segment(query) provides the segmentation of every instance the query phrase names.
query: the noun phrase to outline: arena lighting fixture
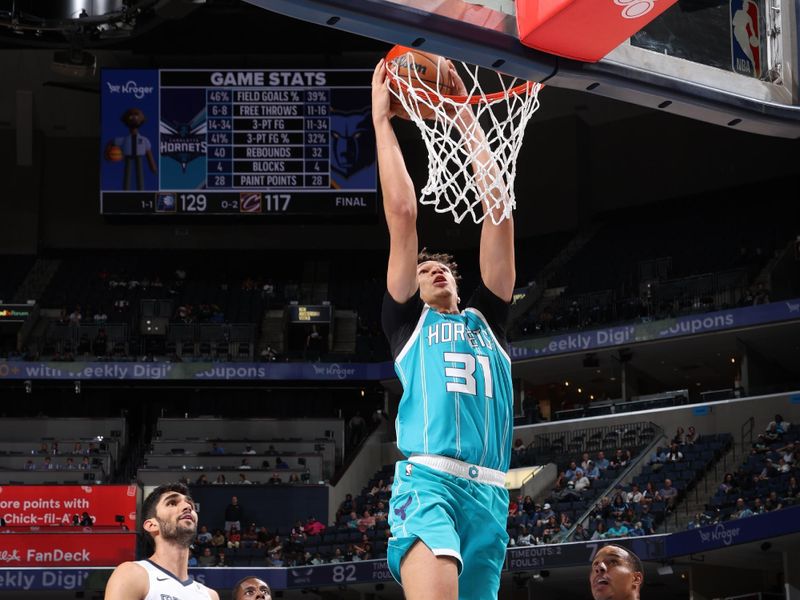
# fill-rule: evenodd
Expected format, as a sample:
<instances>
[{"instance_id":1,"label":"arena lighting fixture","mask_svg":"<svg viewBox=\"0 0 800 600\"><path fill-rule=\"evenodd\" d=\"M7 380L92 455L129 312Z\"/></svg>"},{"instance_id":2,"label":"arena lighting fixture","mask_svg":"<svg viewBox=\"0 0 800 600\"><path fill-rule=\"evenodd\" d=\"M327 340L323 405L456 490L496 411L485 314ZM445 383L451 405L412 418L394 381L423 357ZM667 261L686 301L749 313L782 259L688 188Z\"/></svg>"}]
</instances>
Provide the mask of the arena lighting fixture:
<instances>
[{"instance_id":1,"label":"arena lighting fixture","mask_svg":"<svg viewBox=\"0 0 800 600\"><path fill-rule=\"evenodd\" d=\"M32 392L32 381L30 380L26 380L24 381L24 385L25 393L27 394L31 394Z\"/></svg>"},{"instance_id":2,"label":"arena lighting fixture","mask_svg":"<svg viewBox=\"0 0 800 600\"><path fill-rule=\"evenodd\" d=\"M76 380L75 382L74 380L74 393L77 395L81 394L81 382L80 380Z\"/></svg>"},{"instance_id":3,"label":"arena lighting fixture","mask_svg":"<svg viewBox=\"0 0 800 600\"><path fill-rule=\"evenodd\" d=\"M657 573L662 576L672 575L674 572L672 566L668 564L664 564L664 565L658 567L657 569Z\"/></svg>"}]
</instances>

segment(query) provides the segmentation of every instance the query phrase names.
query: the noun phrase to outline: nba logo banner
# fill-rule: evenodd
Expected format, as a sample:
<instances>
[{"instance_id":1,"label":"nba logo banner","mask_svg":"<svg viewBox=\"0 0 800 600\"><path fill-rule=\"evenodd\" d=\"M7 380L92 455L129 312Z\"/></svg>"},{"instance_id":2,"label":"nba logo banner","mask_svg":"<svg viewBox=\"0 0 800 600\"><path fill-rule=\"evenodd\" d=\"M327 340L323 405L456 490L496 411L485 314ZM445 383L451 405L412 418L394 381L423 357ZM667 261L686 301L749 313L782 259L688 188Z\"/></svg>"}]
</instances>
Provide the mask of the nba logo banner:
<instances>
[{"instance_id":1,"label":"nba logo banner","mask_svg":"<svg viewBox=\"0 0 800 600\"><path fill-rule=\"evenodd\" d=\"M760 8L756 0L730 0L732 70L737 73L757 78L761 77L763 73L763 67L761 41L761 27Z\"/></svg>"}]
</instances>

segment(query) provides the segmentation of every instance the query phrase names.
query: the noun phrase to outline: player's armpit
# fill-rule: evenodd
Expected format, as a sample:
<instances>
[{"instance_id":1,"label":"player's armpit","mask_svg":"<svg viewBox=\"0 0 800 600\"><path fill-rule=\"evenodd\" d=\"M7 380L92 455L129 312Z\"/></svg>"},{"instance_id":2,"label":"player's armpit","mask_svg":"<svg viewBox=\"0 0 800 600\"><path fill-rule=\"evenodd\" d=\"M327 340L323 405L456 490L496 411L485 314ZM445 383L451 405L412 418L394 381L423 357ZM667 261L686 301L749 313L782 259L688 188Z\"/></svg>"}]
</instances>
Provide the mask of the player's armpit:
<instances>
[{"instance_id":1,"label":"player's armpit","mask_svg":"<svg viewBox=\"0 0 800 600\"><path fill-rule=\"evenodd\" d=\"M127 562L119 565L114 571L108 581L105 591L104 600L142 600L147 594L149 590L148 576L146 570L140 566L132 562ZM218 600L217 596L214 600Z\"/></svg>"}]
</instances>

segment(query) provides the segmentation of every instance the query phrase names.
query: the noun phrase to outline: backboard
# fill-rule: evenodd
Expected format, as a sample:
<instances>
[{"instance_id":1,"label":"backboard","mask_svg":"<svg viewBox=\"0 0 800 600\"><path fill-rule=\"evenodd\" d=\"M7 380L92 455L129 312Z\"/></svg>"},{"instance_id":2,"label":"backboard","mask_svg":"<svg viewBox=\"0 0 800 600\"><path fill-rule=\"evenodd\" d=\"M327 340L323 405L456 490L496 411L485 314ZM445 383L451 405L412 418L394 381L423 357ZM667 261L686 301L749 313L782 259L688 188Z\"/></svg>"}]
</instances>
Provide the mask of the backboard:
<instances>
[{"instance_id":1,"label":"backboard","mask_svg":"<svg viewBox=\"0 0 800 600\"><path fill-rule=\"evenodd\" d=\"M403 44L553 86L588 92L740 130L785 138L800 138L800 95L798 91L798 9L794 0L682 0L597 63L580 63L523 47L517 36L514 0L247 0L265 9L392 43Z\"/></svg>"}]
</instances>

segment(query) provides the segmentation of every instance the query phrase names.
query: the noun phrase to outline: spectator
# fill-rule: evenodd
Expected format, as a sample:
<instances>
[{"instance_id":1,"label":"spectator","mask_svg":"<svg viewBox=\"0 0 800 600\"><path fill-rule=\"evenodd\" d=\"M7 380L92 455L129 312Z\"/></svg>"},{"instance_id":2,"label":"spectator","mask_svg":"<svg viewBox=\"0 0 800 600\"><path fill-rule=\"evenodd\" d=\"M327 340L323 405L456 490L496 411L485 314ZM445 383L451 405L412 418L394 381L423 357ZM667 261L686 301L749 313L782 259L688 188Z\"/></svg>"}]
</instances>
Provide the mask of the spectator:
<instances>
[{"instance_id":1,"label":"spectator","mask_svg":"<svg viewBox=\"0 0 800 600\"><path fill-rule=\"evenodd\" d=\"M665 502L667 506L667 510L672 510L677 500L678 490L673 487L671 479L668 478L664 480L663 487L658 492L658 497Z\"/></svg>"},{"instance_id":2,"label":"spectator","mask_svg":"<svg viewBox=\"0 0 800 600\"><path fill-rule=\"evenodd\" d=\"M347 429L348 448L352 448L358 446L366 434L366 423L358 410L355 415L348 420Z\"/></svg>"},{"instance_id":3,"label":"spectator","mask_svg":"<svg viewBox=\"0 0 800 600\"><path fill-rule=\"evenodd\" d=\"M524 525L520 527L519 533L516 538L515 543L516 546L529 546L536 545L536 540L532 533L531 533Z\"/></svg>"},{"instance_id":4,"label":"spectator","mask_svg":"<svg viewBox=\"0 0 800 600\"><path fill-rule=\"evenodd\" d=\"M94 525L94 519L90 516L88 512L83 512L81 515L81 519L79 525L83 527L90 527Z\"/></svg>"},{"instance_id":5,"label":"spectator","mask_svg":"<svg viewBox=\"0 0 800 600\"><path fill-rule=\"evenodd\" d=\"M242 533L241 538L241 544L243 548L251 548L257 546L258 534L257 528L255 523L250 523L247 529Z\"/></svg>"},{"instance_id":6,"label":"spectator","mask_svg":"<svg viewBox=\"0 0 800 600\"><path fill-rule=\"evenodd\" d=\"M216 529L212 537L211 544L212 548L221 548L225 546L227 541L224 534L222 530Z\"/></svg>"},{"instance_id":7,"label":"spectator","mask_svg":"<svg viewBox=\"0 0 800 600\"><path fill-rule=\"evenodd\" d=\"M744 499L740 497L737 499L735 511L731 515L731 519L736 519L745 518L753 516L753 512L745 503Z\"/></svg>"},{"instance_id":8,"label":"spectator","mask_svg":"<svg viewBox=\"0 0 800 600\"><path fill-rule=\"evenodd\" d=\"M288 481L289 484L300 484L301 480L297 473L292 472L294 473L290 473Z\"/></svg>"},{"instance_id":9,"label":"spectator","mask_svg":"<svg viewBox=\"0 0 800 600\"><path fill-rule=\"evenodd\" d=\"M272 475L268 481L269 484L279 484L283 483L282 479L278 474L273 472L273 474Z\"/></svg>"},{"instance_id":10,"label":"spectator","mask_svg":"<svg viewBox=\"0 0 800 600\"><path fill-rule=\"evenodd\" d=\"M248 485L253 483L252 481L248 479L245 473L239 473L238 476L239 479L238 484L243 484Z\"/></svg>"},{"instance_id":11,"label":"spectator","mask_svg":"<svg viewBox=\"0 0 800 600\"><path fill-rule=\"evenodd\" d=\"M723 481L718 488L718 492L726 495L736 493L737 489L734 481L732 473L729 472L725 474Z\"/></svg>"},{"instance_id":12,"label":"spectator","mask_svg":"<svg viewBox=\"0 0 800 600\"><path fill-rule=\"evenodd\" d=\"M628 537L641 537L645 535L645 533L641 522L637 521L633 526L628 533Z\"/></svg>"},{"instance_id":13,"label":"spectator","mask_svg":"<svg viewBox=\"0 0 800 600\"><path fill-rule=\"evenodd\" d=\"M581 463L581 469L586 473L589 469L590 458L588 452L584 452L582 456Z\"/></svg>"},{"instance_id":14,"label":"spectator","mask_svg":"<svg viewBox=\"0 0 800 600\"><path fill-rule=\"evenodd\" d=\"M326 527L325 525L313 516L309 516L305 525L304 530L307 535L319 535L325 531Z\"/></svg>"},{"instance_id":15,"label":"spectator","mask_svg":"<svg viewBox=\"0 0 800 600\"><path fill-rule=\"evenodd\" d=\"M208 531L207 525L202 525L196 537L196 543L200 546L210 546L213 535Z\"/></svg>"},{"instance_id":16,"label":"spectator","mask_svg":"<svg viewBox=\"0 0 800 600\"><path fill-rule=\"evenodd\" d=\"M369 510L365 510L362 516L358 522L358 530L362 532L362 533L370 529L374 529L375 525L375 517L371 514Z\"/></svg>"},{"instance_id":17,"label":"spectator","mask_svg":"<svg viewBox=\"0 0 800 600\"><path fill-rule=\"evenodd\" d=\"M76 470L77 468L72 457L69 457L66 459L65 470Z\"/></svg>"},{"instance_id":18,"label":"spectator","mask_svg":"<svg viewBox=\"0 0 800 600\"><path fill-rule=\"evenodd\" d=\"M336 547L334 550L334 553L332 557L329 562L332 563L340 563L344 562L344 557L340 548Z\"/></svg>"},{"instance_id":19,"label":"spectator","mask_svg":"<svg viewBox=\"0 0 800 600\"><path fill-rule=\"evenodd\" d=\"M655 526L655 520L650 511L650 504L641 504L639 514L639 522L641 522L643 531L644 531L645 535L651 535L655 534L654 524Z\"/></svg>"},{"instance_id":20,"label":"spectator","mask_svg":"<svg viewBox=\"0 0 800 600\"><path fill-rule=\"evenodd\" d=\"M213 555L211 547L207 546L203 548L202 553L198 559L198 566L203 567L210 567L215 566L216 562L216 557Z\"/></svg>"},{"instance_id":21,"label":"spectator","mask_svg":"<svg viewBox=\"0 0 800 600\"><path fill-rule=\"evenodd\" d=\"M683 460L683 453L679 449L678 444L673 441L668 452L666 458L667 462L678 462Z\"/></svg>"},{"instance_id":22,"label":"spectator","mask_svg":"<svg viewBox=\"0 0 800 600\"><path fill-rule=\"evenodd\" d=\"M253 467L249 464L249 460L246 458L242 458L239 467L238 465L238 469L243 470L249 470Z\"/></svg>"},{"instance_id":23,"label":"spectator","mask_svg":"<svg viewBox=\"0 0 800 600\"><path fill-rule=\"evenodd\" d=\"M596 466L601 470L606 470L610 464L603 451L599 451L597 455Z\"/></svg>"},{"instance_id":24,"label":"spectator","mask_svg":"<svg viewBox=\"0 0 800 600\"><path fill-rule=\"evenodd\" d=\"M589 533L582 524L578 523L576 526L573 536L573 541L588 541L591 537Z\"/></svg>"},{"instance_id":25,"label":"spectator","mask_svg":"<svg viewBox=\"0 0 800 600\"><path fill-rule=\"evenodd\" d=\"M225 451L223 447L217 444L219 443L216 442L212 442L212 446L211 453L213 455L221 455L225 454Z\"/></svg>"},{"instance_id":26,"label":"spectator","mask_svg":"<svg viewBox=\"0 0 800 600\"><path fill-rule=\"evenodd\" d=\"M602 540L607 537L607 533L605 524L603 520L598 520L594 531L590 539L591 541Z\"/></svg>"},{"instance_id":27,"label":"spectator","mask_svg":"<svg viewBox=\"0 0 800 600\"><path fill-rule=\"evenodd\" d=\"M579 493L582 492L590 487L591 483L589 479L585 474L582 469L578 468L576 472L574 482L574 490Z\"/></svg>"},{"instance_id":28,"label":"spectator","mask_svg":"<svg viewBox=\"0 0 800 600\"><path fill-rule=\"evenodd\" d=\"M623 537L627 536L629 532L629 528L620 520L622 519L616 518L613 526L609 528L606 536L607 538L618 537Z\"/></svg>"},{"instance_id":29,"label":"spectator","mask_svg":"<svg viewBox=\"0 0 800 600\"><path fill-rule=\"evenodd\" d=\"M238 531L241 527L241 524L243 511L241 505L239 504L237 496L232 496L231 501L225 510L224 514L225 520L224 529L227 535L234 526Z\"/></svg>"},{"instance_id":30,"label":"spectator","mask_svg":"<svg viewBox=\"0 0 800 600\"><path fill-rule=\"evenodd\" d=\"M28 459L23 470L32 471L36 470L36 466L32 459Z\"/></svg>"},{"instance_id":31,"label":"spectator","mask_svg":"<svg viewBox=\"0 0 800 600\"><path fill-rule=\"evenodd\" d=\"M226 555L224 550L220 549L217 553L216 561L214 567L229 567L230 565L226 559Z\"/></svg>"},{"instance_id":32,"label":"spectator","mask_svg":"<svg viewBox=\"0 0 800 600\"><path fill-rule=\"evenodd\" d=\"M223 485L227 484L227 481L225 475L221 473L219 473L217 477L213 483L215 485Z\"/></svg>"},{"instance_id":33,"label":"spectator","mask_svg":"<svg viewBox=\"0 0 800 600\"><path fill-rule=\"evenodd\" d=\"M195 485L209 485L209 482L210 483L206 474L201 474L197 479L195 482Z\"/></svg>"},{"instance_id":34,"label":"spectator","mask_svg":"<svg viewBox=\"0 0 800 600\"><path fill-rule=\"evenodd\" d=\"M90 460L88 456L83 456L82 460L79 466L79 470L87 470L87 471L91 469L91 465Z\"/></svg>"},{"instance_id":35,"label":"spectator","mask_svg":"<svg viewBox=\"0 0 800 600\"><path fill-rule=\"evenodd\" d=\"M676 434L673 438L671 442L671 446L674 445L679 446L684 444L684 429L680 425L677 429Z\"/></svg>"},{"instance_id":36,"label":"spectator","mask_svg":"<svg viewBox=\"0 0 800 600\"><path fill-rule=\"evenodd\" d=\"M610 468L617 469L623 468L627 466L630 460L630 452L627 450L617 449L614 456L610 462Z\"/></svg>"},{"instance_id":37,"label":"spectator","mask_svg":"<svg viewBox=\"0 0 800 600\"><path fill-rule=\"evenodd\" d=\"M630 491L626 495L625 501L629 504L638 504L642 498L642 494L639 488L638 484L634 483Z\"/></svg>"},{"instance_id":38,"label":"spectator","mask_svg":"<svg viewBox=\"0 0 800 600\"><path fill-rule=\"evenodd\" d=\"M40 466L40 470L55 470L55 466L52 462L50 456L45 456L41 465Z\"/></svg>"},{"instance_id":39,"label":"spectator","mask_svg":"<svg viewBox=\"0 0 800 600\"><path fill-rule=\"evenodd\" d=\"M593 461L589 460L587 464L588 468L585 470L585 474L588 479L592 482L600 478L600 470L597 466Z\"/></svg>"},{"instance_id":40,"label":"spectator","mask_svg":"<svg viewBox=\"0 0 800 600\"><path fill-rule=\"evenodd\" d=\"M696 441L697 437L696 430L694 426L689 426L684 441L685 445L693 445Z\"/></svg>"},{"instance_id":41,"label":"spectator","mask_svg":"<svg viewBox=\"0 0 800 600\"><path fill-rule=\"evenodd\" d=\"M237 527L231 527L227 537L227 547L230 549L236 549L238 550L241 544L241 533Z\"/></svg>"}]
</instances>

